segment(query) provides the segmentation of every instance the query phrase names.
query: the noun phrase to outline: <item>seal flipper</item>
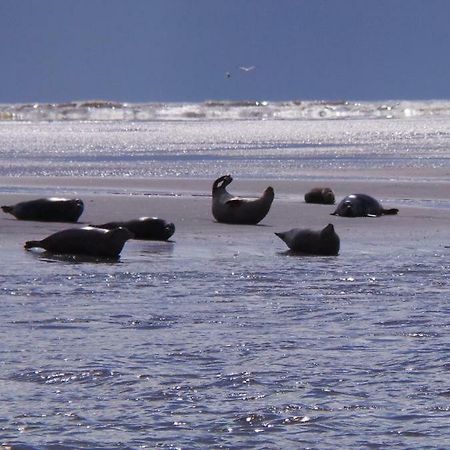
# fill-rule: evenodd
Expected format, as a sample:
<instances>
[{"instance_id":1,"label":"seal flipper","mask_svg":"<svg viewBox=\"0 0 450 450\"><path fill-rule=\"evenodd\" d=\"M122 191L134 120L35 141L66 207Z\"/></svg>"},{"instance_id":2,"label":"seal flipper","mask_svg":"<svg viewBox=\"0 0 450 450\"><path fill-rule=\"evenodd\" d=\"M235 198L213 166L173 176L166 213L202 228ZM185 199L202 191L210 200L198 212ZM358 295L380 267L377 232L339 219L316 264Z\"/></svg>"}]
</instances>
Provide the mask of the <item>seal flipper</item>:
<instances>
[{"instance_id":1,"label":"seal flipper","mask_svg":"<svg viewBox=\"0 0 450 450\"><path fill-rule=\"evenodd\" d=\"M400 209L394 208L390 208L392 209L384 209L382 210L382 214L389 215L394 215L398 214L399 210Z\"/></svg>"}]
</instances>

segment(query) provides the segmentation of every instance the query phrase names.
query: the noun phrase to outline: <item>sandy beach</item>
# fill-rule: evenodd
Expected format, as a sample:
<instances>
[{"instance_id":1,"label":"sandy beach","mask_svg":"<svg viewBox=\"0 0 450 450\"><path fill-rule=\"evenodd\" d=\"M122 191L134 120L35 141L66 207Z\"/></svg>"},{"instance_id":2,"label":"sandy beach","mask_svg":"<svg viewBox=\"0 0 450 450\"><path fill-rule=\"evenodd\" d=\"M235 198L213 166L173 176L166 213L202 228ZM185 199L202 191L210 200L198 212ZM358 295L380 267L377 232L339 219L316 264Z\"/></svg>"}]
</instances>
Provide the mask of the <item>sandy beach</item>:
<instances>
[{"instance_id":1,"label":"sandy beach","mask_svg":"<svg viewBox=\"0 0 450 450\"><path fill-rule=\"evenodd\" d=\"M204 244L212 251L239 251L241 246L256 253L282 251L285 245L272 233L295 227L319 229L332 222L341 238L341 254L363 250L365 246L383 254L383 249L397 246L412 249L427 246L438 250L449 244L448 231L450 224L450 208L441 208L439 204L450 201L450 182L431 183L404 181L348 180L350 181L318 179L314 181L262 180L251 180L235 179L228 190L237 195L256 197L270 184L275 188L275 200L269 213L259 226L228 225L216 223L212 217L210 192L212 180L178 179L111 179L30 177L26 178L4 178L0 180L4 189L12 192L1 194L1 205L13 204L20 201L49 196L80 197L85 203L85 209L77 226L115 220L127 220L144 216L154 216L175 222L176 232L173 238L177 246L189 245L195 255L195 241L200 245L199 250ZM343 218L328 215L334 210L334 206L305 204L302 197L313 186L330 186L336 194L336 202L349 193L368 193L381 201L385 207L396 207L400 209L399 216L385 216L377 218ZM24 240L41 238L55 231L72 226L68 224L18 221L9 215L2 213L1 242L8 247L22 247ZM127 245L123 253L125 259L133 246Z\"/></svg>"}]
</instances>

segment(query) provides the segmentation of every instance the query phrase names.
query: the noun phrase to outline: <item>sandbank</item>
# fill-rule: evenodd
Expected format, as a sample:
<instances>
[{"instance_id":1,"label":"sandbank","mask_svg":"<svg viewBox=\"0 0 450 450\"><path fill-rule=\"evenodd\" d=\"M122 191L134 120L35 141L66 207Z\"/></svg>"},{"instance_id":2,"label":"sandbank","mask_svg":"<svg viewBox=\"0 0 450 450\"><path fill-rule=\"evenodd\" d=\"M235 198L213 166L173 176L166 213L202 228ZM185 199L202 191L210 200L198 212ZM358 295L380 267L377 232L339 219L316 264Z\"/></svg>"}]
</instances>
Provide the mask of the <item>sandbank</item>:
<instances>
[{"instance_id":1,"label":"sandbank","mask_svg":"<svg viewBox=\"0 0 450 450\"><path fill-rule=\"evenodd\" d=\"M120 178L83 178L41 177L18 178L4 177L0 180L0 204L6 205L41 197L58 196L83 198L85 209L78 224L50 223L17 220L10 215L1 212L0 241L2 247L12 249L22 248L26 240L42 238L54 232L65 228L116 220L127 220L143 216L155 216L174 222L176 226L176 232L172 239L177 247L181 246L185 255L191 253L193 258L205 246L212 252L246 251L265 255L286 250L285 244L274 235L274 231L283 231L294 227L320 229L332 222L341 239L341 254L347 254L368 250L377 254L386 249L400 248L412 250L419 248L429 248L443 253L450 244L450 182L441 181L436 183L399 180L334 180L330 183L327 179L297 180L235 179L228 189L232 194L254 197L259 196L269 184L275 188L275 200L269 213L259 226L216 224L211 214L211 179L169 178L142 179ZM396 216L385 216L377 218L346 218L331 216L335 206L305 204L303 198L305 192L316 186L329 186L334 190L337 202L347 194L360 192L367 193L379 199L386 208L397 207L401 212ZM137 248L135 244L127 246L122 254L124 258Z\"/></svg>"}]
</instances>

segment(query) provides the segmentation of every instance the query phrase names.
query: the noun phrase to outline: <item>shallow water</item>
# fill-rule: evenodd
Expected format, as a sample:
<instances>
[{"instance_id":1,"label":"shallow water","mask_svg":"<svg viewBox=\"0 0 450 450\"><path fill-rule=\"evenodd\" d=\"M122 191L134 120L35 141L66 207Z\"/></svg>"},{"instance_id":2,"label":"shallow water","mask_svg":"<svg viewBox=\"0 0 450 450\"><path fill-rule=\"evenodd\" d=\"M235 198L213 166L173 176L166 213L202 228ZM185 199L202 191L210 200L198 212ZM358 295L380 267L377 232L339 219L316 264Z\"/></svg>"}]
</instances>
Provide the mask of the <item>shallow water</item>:
<instances>
[{"instance_id":1,"label":"shallow water","mask_svg":"<svg viewBox=\"0 0 450 450\"><path fill-rule=\"evenodd\" d=\"M145 249L133 241L116 264L57 260L12 250L13 259L2 273L2 337L1 432L4 441L69 448L110 448L115 447L248 448L425 447L440 447L449 439L448 330L450 324L448 255L432 253L401 254L373 249L361 252L356 265L352 251L335 257L294 258L268 248L256 254L227 250L226 244L213 254L188 241L183 244L159 243Z\"/></svg>"},{"instance_id":2,"label":"shallow water","mask_svg":"<svg viewBox=\"0 0 450 450\"><path fill-rule=\"evenodd\" d=\"M156 121L135 123L115 121L93 122L0 122L0 176L48 176L195 177L210 178L222 175L224 170L244 178L263 178L287 179L317 176L317 172L326 173L332 178L344 176L346 169L360 172L360 178L375 169L393 171L395 177L400 177L399 170L415 168L417 179L425 179L430 170L443 170L443 177L448 180L450 163L450 121L446 118L422 118L379 120L375 119L306 121L281 120L265 121L257 120L235 121Z\"/></svg>"},{"instance_id":3,"label":"shallow water","mask_svg":"<svg viewBox=\"0 0 450 450\"><path fill-rule=\"evenodd\" d=\"M281 242L269 230L266 245L258 246L238 238L252 227L236 227L235 237L210 243L210 237L176 233L174 242L152 243L129 241L117 263L54 257L22 250L19 237L1 240L3 259L0 277L2 312L0 335L0 443L52 449L90 448L444 448L450 445L449 327L449 251L444 247L395 244L388 248L365 242L346 243L338 257L297 257L287 255ZM321 167L326 160L333 171L344 165L369 168L389 166L448 169L450 127L446 121L426 119L394 120L307 122L262 122L98 123L88 122L0 123L2 175L166 176L173 175L213 177L224 164L239 176L295 178L297 169Z\"/></svg>"}]
</instances>

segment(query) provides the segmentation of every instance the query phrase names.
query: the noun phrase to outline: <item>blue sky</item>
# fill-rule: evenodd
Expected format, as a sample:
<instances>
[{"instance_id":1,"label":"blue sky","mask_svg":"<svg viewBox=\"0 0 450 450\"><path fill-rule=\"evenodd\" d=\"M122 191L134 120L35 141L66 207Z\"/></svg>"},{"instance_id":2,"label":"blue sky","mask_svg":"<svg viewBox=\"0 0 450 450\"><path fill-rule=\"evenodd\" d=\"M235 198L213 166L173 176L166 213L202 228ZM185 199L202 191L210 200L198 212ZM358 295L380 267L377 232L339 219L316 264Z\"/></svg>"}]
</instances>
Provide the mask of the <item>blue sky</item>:
<instances>
[{"instance_id":1,"label":"blue sky","mask_svg":"<svg viewBox=\"0 0 450 450\"><path fill-rule=\"evenodd\" d=\"M365 100L450 98L450 1L442 0L95 0L0 0L0 103L49 102L96 99L136 102L164 101L199 101L217 99L288 100L292 99ZM243 72L238 66L257 66L251 72Z\"/></svg>"}]
</instances>

